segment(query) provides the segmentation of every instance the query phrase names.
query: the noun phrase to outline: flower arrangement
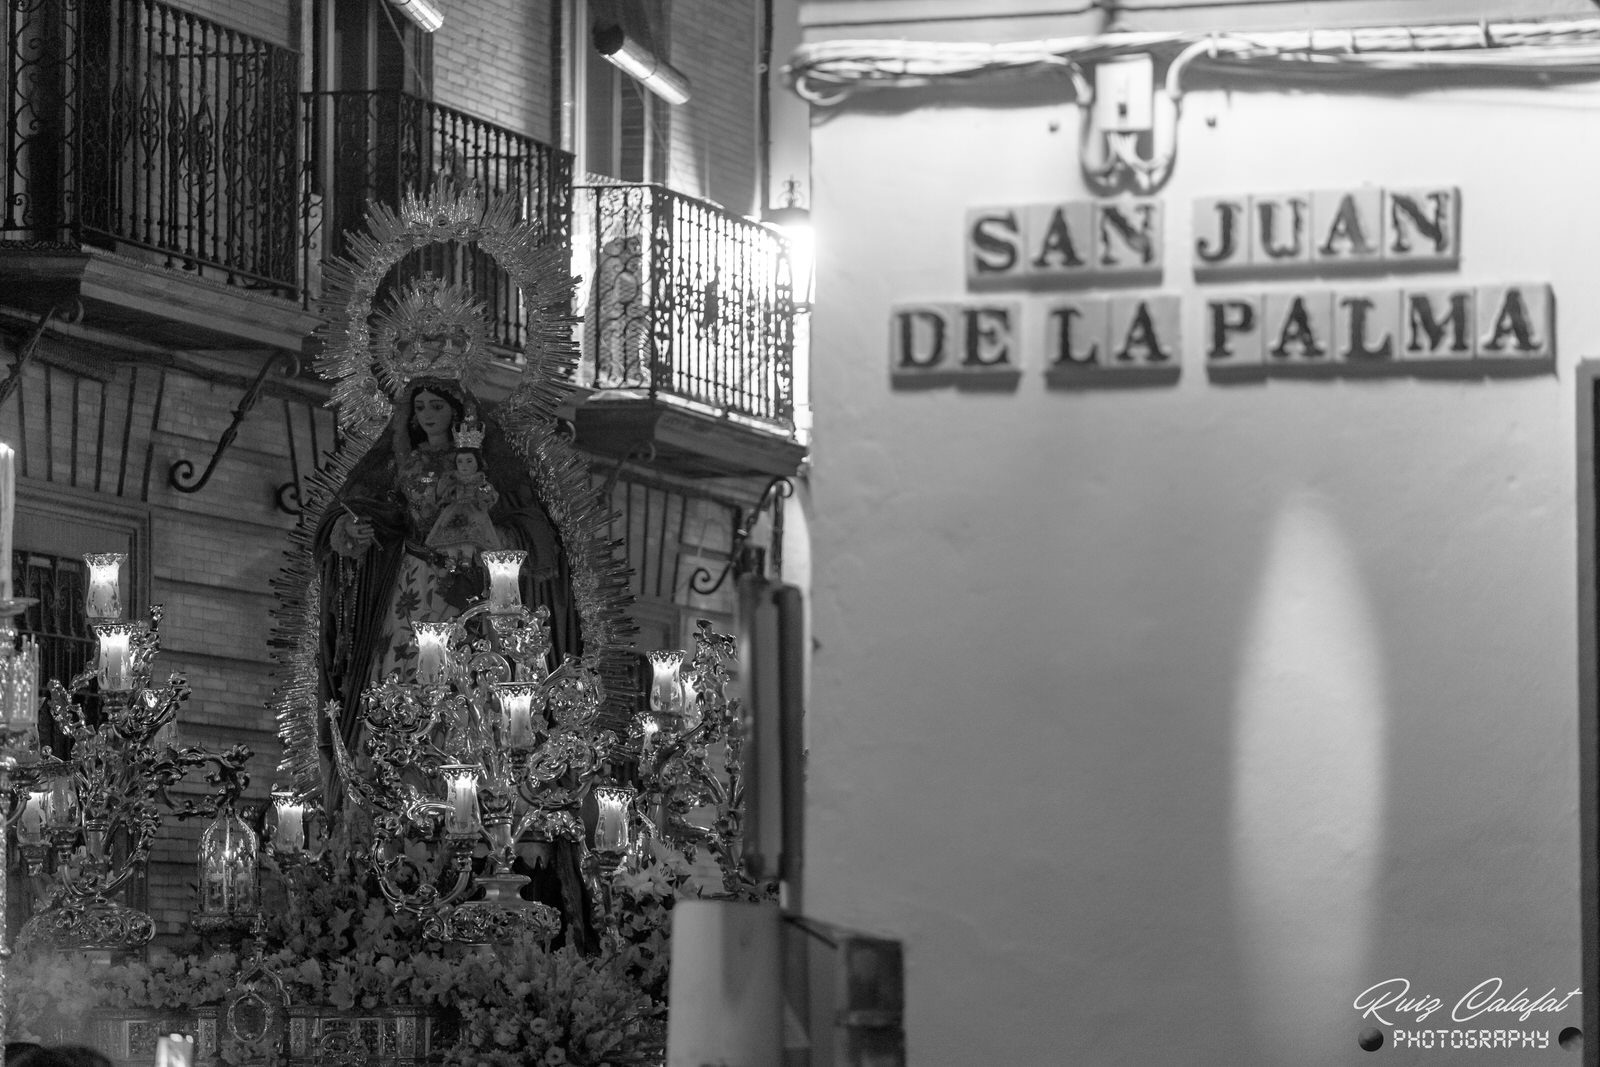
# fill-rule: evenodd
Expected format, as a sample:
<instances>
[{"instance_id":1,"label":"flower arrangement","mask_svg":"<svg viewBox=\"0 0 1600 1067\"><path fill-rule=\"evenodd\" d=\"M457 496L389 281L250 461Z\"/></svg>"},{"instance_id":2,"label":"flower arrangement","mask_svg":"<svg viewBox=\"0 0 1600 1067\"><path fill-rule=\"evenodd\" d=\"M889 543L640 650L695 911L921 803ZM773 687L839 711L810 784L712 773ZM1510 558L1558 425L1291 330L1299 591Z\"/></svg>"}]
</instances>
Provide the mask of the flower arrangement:
<instances>
[{"instance_id":1,"label":"flower arrangement","mask_svg":"<svg viewBox=\"0 0 1600 1067\"><path fill-rule=\"evenodd\" d=\"M584 955L571 946L547 948L532 943L492 951L424 942L417 919L396 913L359 878L354 858L335 862L326 857L293 873L295 891L272 903L261 939L263 965L282 982L289 1004L347 1013L411 1010L431 1016L447 1039L440 1062L446 1067L514 1067L567 1064L615 1067L662 1062L665 1038L665 1002L671 903L677 893L693 890L684 871L667 859L618 878L617 893L626 900L598 955ZM93 1014L191 1013L199 1006L226 1004L247 961L230 952L201 955L195 945L191 951L153 951L148 960L96 964L81 954L19 954L7 969L8 1039L57 1040L80 1036ZM227 1065L253 1062L259 1052L224 1044L219 1057Z\"/></svg>"}]
</instances>

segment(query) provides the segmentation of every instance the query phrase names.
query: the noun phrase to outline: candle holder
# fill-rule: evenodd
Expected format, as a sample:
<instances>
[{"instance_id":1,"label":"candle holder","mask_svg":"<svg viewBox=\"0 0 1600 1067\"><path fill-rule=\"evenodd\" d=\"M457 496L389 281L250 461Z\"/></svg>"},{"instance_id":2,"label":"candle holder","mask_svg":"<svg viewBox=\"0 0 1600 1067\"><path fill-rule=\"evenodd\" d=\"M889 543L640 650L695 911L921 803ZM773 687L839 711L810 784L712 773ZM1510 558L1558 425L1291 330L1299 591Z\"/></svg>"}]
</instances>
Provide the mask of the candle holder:
<instances>
[{"instance_id":1,"label":"candle holder","mask_svg":"<svg viewBox=\"0 0 1600 1067\"><path fill-rule=\"evenodd\" d=\"M414 622L421 655L413 678L394 674L365 690L358 710L367 736L358 762L335 729L331 741L335 766L351 800L371 817L373 842L368 861L387 900L394 909L421 917L425 936L467 944L503 943L520 938L547 939L560 929L559 910L519 896L529 878L513 871L518 842L562 838L587 848L579 813L602 752L617 741L611 733L594 729L603 690L592 664L570 658L551 671L547 608L526 609L515 591L525 552L483 552L490 580L487 593L451 622ZM481 871L473 872L473 852L484 854ZM425 856L411 846L426 843Z\"/></svg>"},{"instance_id":2,"label":"candle holder","mask_svg":"<svg viewBox=\"0 0 1600 1067\"><path fill-rule=\"evenodd\" d=\"M0 625L0 713L11 750L0 759L0 817L14 827L26 870L44 880L46 899L19 934L18 943L64 949L131 950L145 945L156 933L153 919L116 899L141 870L168 811L177 818L214 817L233 806L249 780L243 769L251 754L243 745L220 754L166 742L167 731L191 693L184 677L174 672L163 685L152 680L163 610L155 605L143 625L119 618L94 624L101 643L95 661L67 683L50 680L46 704L57 727L71 745L66 759L38 750L36 700L27 684L26 647L13 648L15 626ZM169 792L193 770L208 766L212 792L175 802ZM89 558L103 589L115 587L122 554L108 553Z\"/></svg>"},{"instance_id":3,"label":"candle holder","mask_svg":"<svg viewBox=\"0 0 1600 1067\"><path fill-rule=\"evenodd\" d=\"M4 577L0 584L0 685L0 836L9 824L17 827L24 868L30 875L42 873L49 849L48 814L49 790L42 788L37 770L40 756L38 741L38 649L30 639L18 640L16 617L37 600L11 597L10 572L10 502L7 498L0 549L4 557ZM4 962L10 951L0 935L0 1033L5 1029L6 1008ZM9 866L0 856L0 922L8 913ZM0 446L5 451L1 476L6 494L10 492L11 462L9 446Z\"/></svg>"},{"instance_id":4,"label":"candle holder","mask_svg":"<svg viewBox=\"0 0 1600 1067\"><path fill-rule=\"evenodd\" d=\"M743 711L739 700L728 698L729 665L737 661L734 638L713 632L708 621L700 620L695 636L696 651L686 664L683 651L667 650L647 654L652 670L649 707L637 714L628 739L637 746L637 794L626 809L634 844L630 855L640 852L640 834L676 851L692 862L701 850L708 852L720 870L726 892L739 892L749 888L742 866L744 798L743 741Z\"/></svg>"},{"instance_id":5,"label":"candle holder","mask_svg":"<svg viewBox=\"0 0 1600 1067\"><path fill-rule=\"evenodd\" d=\"M449 642L454 622L430 622L420 621L413 623L413 632L418 645L417 683L423 685L435 685L444 681L450 668Z\"/></svg>"},{"instance_id":6,"label":"candle holder","mask_svg":"<svg viewBox=\"0 0 1600 1067\"><path fill-rule=\"evenodd\" d=\"M480 554L488 574L488 612L497 615L514 614L522 609L518 577L528 553L520 550L488 550Z\"/></svg>"},{"instance_id":7,"label":"candle holder","mask_svg":"<svg viewBox=\"0 0 1600 1067\"><path fill-rule=\"evenodd\" d=\"M544 709L535 709L535 699L543 700L543 689L537 684L525 682L494 683L491 687L501 714L499 726L502 733L501 746L510 751L514 758L525 757L537 747L539 737L534 716Z\"/></svg>"},{"instance_id":8,"label":"candle holder","mask_svg":"<svg viewBox=\"0 0 1600 1067\"><path fill-rule=\"evenodd\" d=\"M273 802L272 828L269 841L275 848L287 854L299 854L307 851L307 804L291 790L274 788L271 793Z\"/></svg>"},{"instance_id":9,"label":"candle holder","mask_svg":"<svg viewBox=\"0 0 1600 1067\"><path fill-rule=\"evenodd\" d=\"M96 679L100 690L110 693L126 693L134 687L135 670L133 640L139 629L137 624L125 621L96 624L93 628L99 642L99 653Z\"/></svg>"},{"instance_id":10,"label":"candle holder","mask_svg":"<svg viewBox=\"0 0 1600 1067\"><path fill-rule=\"evenodd\" d=\"M647 657L652 669L652 680L649 698L649 707L656 717L676 717L681 713L683 706L683 690L678 674L685 654L678 650L656 650L648 653Z\"/></svg>"}]
</instances>

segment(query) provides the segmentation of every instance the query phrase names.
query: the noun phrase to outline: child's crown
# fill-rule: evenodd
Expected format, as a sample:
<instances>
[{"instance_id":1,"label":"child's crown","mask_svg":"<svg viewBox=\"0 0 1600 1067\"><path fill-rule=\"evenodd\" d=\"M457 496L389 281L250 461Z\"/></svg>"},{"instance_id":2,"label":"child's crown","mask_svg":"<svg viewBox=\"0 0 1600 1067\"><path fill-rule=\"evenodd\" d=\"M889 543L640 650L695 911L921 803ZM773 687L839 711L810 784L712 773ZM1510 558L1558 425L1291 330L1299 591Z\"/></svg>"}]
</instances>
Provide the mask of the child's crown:
<instances>
[{"instance_id":1,"label":"child's crown","mask_svg":"<svg viewBox=\"0 0 1600 1067\"><path fill-rule=\"evenodd\" d=\"M465 423L453 433L456 446L462 448L481 448L484 437L484 431L481 425L470 421Z\"/></svg>"}]
</instances>

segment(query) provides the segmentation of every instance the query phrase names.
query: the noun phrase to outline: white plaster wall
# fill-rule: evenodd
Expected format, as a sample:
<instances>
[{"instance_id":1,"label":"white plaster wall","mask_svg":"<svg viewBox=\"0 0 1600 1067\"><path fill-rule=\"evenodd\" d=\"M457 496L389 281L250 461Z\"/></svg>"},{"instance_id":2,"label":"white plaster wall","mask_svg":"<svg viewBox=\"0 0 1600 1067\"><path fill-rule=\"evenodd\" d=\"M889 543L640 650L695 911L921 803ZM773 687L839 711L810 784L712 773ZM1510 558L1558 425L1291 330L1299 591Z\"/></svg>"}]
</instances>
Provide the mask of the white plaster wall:
<instances>
[{"instance_id":1,"label":"white plaster wall","mask_svg":"<svg viewBox=\"0 0 1600 1067\"><path fill-rule=\"evenodd\" d=\"M1025 374L1013 393L889 388L890 303L964 299L962 217L969 206L1081 199L1074 110L1058 105L975 106L896 94L889 109L854 106L818 117L812 139L819 273L813 331L815 668L810 713L807 912L906 941L910 1063L935 1065L1368 1064L1353 1000L1367 985L1398 977L1447 1003L1425 1026L1445 1026L1454 1000L1488 977L1537 993L1579 986L1574 363L1600 348L1600 200L1586 193L1600 164L1595 91L1478 91L1382 97L1263 91L1192 94L1183 113L1178 171L1167 189L1166 291L1183 294L1187 351L1175 386L1053 391L1042 381L1041 294L1022 294ZM1457 183L1464 199L1461 269L1427 276L1442 283L1553 282L1559 307L1557 370L1525 378L1207 381L1198 339L1202 295L1293 284L1195 283L1188 268L1190 201L1206 194L1352 186ZM1564 1014L1492 1024L1556 1033L1581 1021L1579 997ZM1577 1053L1480 1053L1471 1063L1577 1062ZM1462 1063L1464 1054L1383 1049L1384 1063Z\"/></svg>"}]
</instances>

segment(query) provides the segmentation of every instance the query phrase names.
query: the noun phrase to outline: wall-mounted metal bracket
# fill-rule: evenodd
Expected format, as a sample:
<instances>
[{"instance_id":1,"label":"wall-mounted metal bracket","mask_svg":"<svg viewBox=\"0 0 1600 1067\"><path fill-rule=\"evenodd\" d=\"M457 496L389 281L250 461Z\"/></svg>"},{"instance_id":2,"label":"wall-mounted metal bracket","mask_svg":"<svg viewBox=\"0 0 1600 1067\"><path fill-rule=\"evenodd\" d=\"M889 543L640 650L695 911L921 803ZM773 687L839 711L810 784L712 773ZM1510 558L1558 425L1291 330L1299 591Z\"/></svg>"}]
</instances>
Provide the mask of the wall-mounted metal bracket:
<instances>
[{"instance_id":1,"label":"wall-mounted metal bracket","mask_svg":"<svg viewBox=\"0 0 1600 1067\"><path fill-rule=\"evenodd\" d=\"M296 354L283 351L266 360L234 410L232 421L222 434L214 452L202 473L196 478L194 474L194 465L189 459L181 459L173 463L169 469L169 485L175 490L188 494L198 493L207 484L224 452L231 446L243 421L256 404L268 374L274 365L286 361L284 376L290 378L297 376L300 370L300 360Z\"/></svg>"},{"instance_id":2,"label":"wall-mounted metal bracket","mask_svg":"<svg viewBox=\"0 0 1600 1067\"><path fill-rule=\"evenodd\" d=\"M654 440L647 435L632 445L624 455L620 457L606 478L601 488L601 499L610 502L617 481L625 465L631 461L647 464L654 463L656 452ZM574 426L574 440L577 431Z\"/></svg>"},{"instance_id":3,"label":"wall-mounted metal bracket","mask_svg":"<svg viewBox=\"0 0 1600 1067\"><path fill-rule=\"evenodd\" d=\"M76 323L82 321L84 310L82 303L75 298L67 302L50 306L44 313L27 339L18 350L16 359L8 376L0 385L0 405L4 404L20 384L24 368L34 355L41 340L51 321L58 318L65 323Z\"/></svg>"},{"instance_id":4,"label":"wall-mounted metal bracket","mask_svg":"<svg viewBox=\"0 0 1600 1067\"><path fill-rule=\"evenodd\" d=\"M300 486L298 481L291 480L287 482L280 484L275 492L275 502L279 511L289 515L298 516L302 513Z\"/></svg>"},{"instance_id":5,"label":"wall-mounted metal bracket","mask_svg":"<svg viewBox=\"0 0 1600 1067\"><path fill-rule=\"evenodd\" d=\"M775 506L779 500L791 498L795 488L789 477L777 476L770 480L754 508L738 524L733 534L728 561L713 581L708 568L698 566L690 577L689 589L697 595L708 596L716 592L732 572L737 576L759 569L764 559L761 550L748 544L758 520L767 509Z\"/></svg>"}]
</instances>

